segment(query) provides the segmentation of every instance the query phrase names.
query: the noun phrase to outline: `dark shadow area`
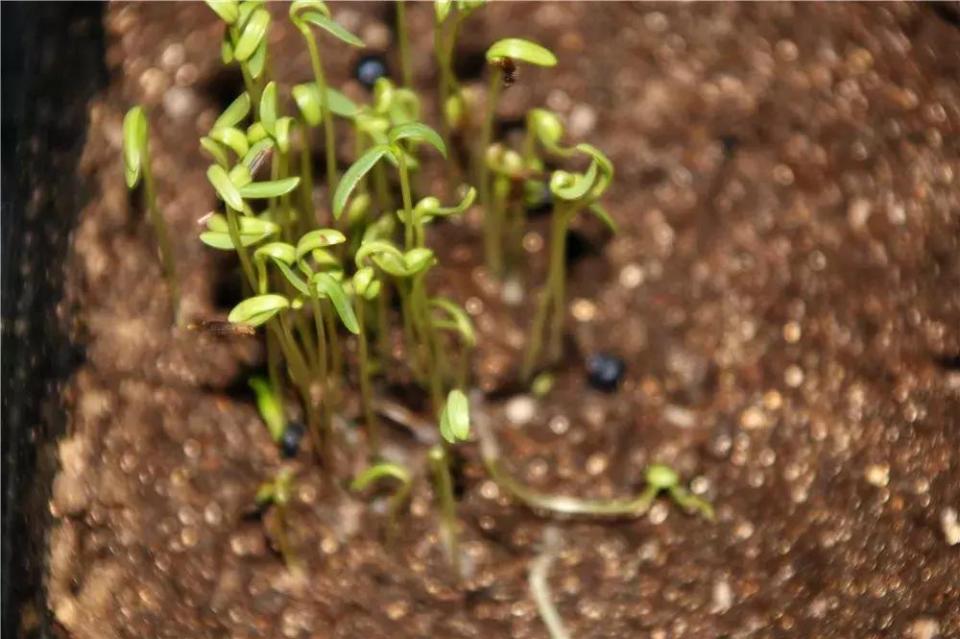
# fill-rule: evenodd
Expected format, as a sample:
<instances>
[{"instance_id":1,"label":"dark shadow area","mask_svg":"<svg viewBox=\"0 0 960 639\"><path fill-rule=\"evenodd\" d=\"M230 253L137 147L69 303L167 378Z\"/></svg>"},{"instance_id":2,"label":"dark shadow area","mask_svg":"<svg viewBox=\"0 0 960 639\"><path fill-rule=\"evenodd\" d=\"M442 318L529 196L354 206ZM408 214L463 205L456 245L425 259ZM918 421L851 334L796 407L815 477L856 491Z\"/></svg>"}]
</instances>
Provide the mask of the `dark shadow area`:
<instances>
[{"instance_id":1,"label":"dark shadow area","mask_svg":"<svg viewBox=\"0 0 960 639\"><path fill-rule=\"evenodd\" d=\"M49 513L47 506L51 478L56 464L53 453L56 438L64 429L64 415L60 400L61 385L82 356L69 342L56 310L62 295L64 261L70 233L84 201L84 187L76 172L86 133L88 100L106 81L101 3L3 3L0 7L2 39L2 257L2 632L7 637L53 637L42 586Z\"/></svg>"}]
</instances>

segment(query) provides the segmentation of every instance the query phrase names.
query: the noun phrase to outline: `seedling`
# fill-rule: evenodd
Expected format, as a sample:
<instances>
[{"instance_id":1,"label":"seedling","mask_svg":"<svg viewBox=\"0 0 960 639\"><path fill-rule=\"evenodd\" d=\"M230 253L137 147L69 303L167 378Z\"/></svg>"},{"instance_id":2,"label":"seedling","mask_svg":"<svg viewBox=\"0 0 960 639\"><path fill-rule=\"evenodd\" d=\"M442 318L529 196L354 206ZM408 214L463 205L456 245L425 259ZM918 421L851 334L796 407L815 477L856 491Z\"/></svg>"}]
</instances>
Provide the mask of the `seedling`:
<instances>
[{"instance_id":1,"label":"seedling","mask_svg":"<svg viewBox=\"0 0 960 639\"><path fill-rule=\"evenodd\" d=\"M522 185L528 174L520 154L495 143L488 148L485 158L486 168L493 173L492 188L492 201L487 212L484 240L486 253L491 270L498 274L504 271L504 229L507 225L507 208L515 198L517 187ZM523 221L523 216L515 211L511 226L509 248L519 244L517 237Z\"/></svg>"},{"instance_id":2,"label":"seedling","mask_svg":"<svg viewBox=\"0 0 960 639\"><path fill-rule=\"evenodd\" d=\"M357 492L365 490L374 483L384 480L393 480L399 485L389 500L388 511L388 524L387 533L388 541L392 541L395 537L399 524L399 515L408 501L412 486L412 479L410 471L400 464L389 462L379 462L369 467L359 474L350 485L351 490Z\"/></svg>"},{"instance_id":3,"label":"seedling","mask_svg":"<svg viewBox=\"0 0 960 639\"><path fill-rule=\"evenodd\" d=\"M270 12L259 2L252 0L243 1L231 0L206 0L206 4L224 21L227 27L221 46L221 58L226 65L236 61L240 67L247 93L253 97L255 105L259 100L260 92L267 61L267 40L266 36L271 20Z\"/></svg>"},{"instance_id":4,"label":"seedling","mask_svg":"<svg viewBox=\"0 0 960 639\"><path fill-rule=\"evenodd\" d=\"M272 507L276 516L274 521L266 520L270 536L276 540L279 551L288 570L292 572L299 572L299 562L290 539L288 508L291 501L294 475L290 468L283 467L273 479L262 484L258 490L255 499L258 506L262 508Z\"/></svg>"},{"instance_id":5,"label":"seedling","mask_svg":"<svg viewBox=\"0 0 960 639\"><path fill-rule=\"evenodd\" d=\"M332 19L326 4L319 0L297 0L290 5L289 14L291 20L303 36L308 49L315 81L321 101L320 107L323 121L327 180L328 188L333 192L338 182L336 159L336 145L332 109L327 105L328 93L324 71L317 44L310 27L315 26L324 30L346 44L356 47L363 47L363 42Z\"/></svg>"},{"instance_id":6,"label":"seedling","mask_svg":"<svg viewBox=\"0 0 960 639\"><path fill-rule=\"evenodd\" d=\"M443 116L444 129L448 138L451 131L459 130L463 125L466 109L459 82L454 71L453 56L460 27L467 18L484 4L484 0L435 0L434 52L440 73L440 83L438 93L439 109Z\"/></svg>"},{"instance_id":7,"label":"seedling","mask_svg":"<svg viewBox=\"0 0 960 639\"><path fill-rule=\"evenodd\" d=\"M156 195L149 151L149 126L143 107L135 106L126 114L123 124L123 153L126 185L129 189L134 190L142 180L143 204L147 210L157 239L161 261L171 300L172 312L175 323L179 323L180 286L175 266L173 254L165 221L156 204Z\"/></svg>"},{"instance_id":8,"label":"seedling","mask_svg":"<svg viewBox=\"0 0 960 639\"><path fill-rule=\"evenodd\" d=\"M248 383L254 393L259 414L267 427L274 442L278 444L282 441L286 427L282 398L276 393L268 380L261 377L252 377Z\"/></svg>"},{"instance_id":9,"label":"seedling","mask_svg":"<svg viewBox=\"0 0 960 639\"><path fill-rule=\"evenodd\" d=\"M711 522L714 518L714 510L710 503L692 494L680 484L679 476L673 469L662 464L652 464L645 471L646 486L637 496L627 498L603 500L592 500L563 495L555 495L538 491L519 481L503 468L499 447L486 420L478 419L475 423L481 446L481 456L489 474L499 486L520 502L535 510L563 515L608 518L635 518L646 514L659 494L665 492L672 500L685 509L698 514Z\"/></svg>"},{"instance_id":10,"label":"seedling","mask_svg":"<svg viewBox=\"0 0 960 639\"><path fill-rule=\"evenodd\" d=\"M369 302L376 299L382 292L382 282L376 278L376 271L371 267L362 267L355 273L352 282L356 315L359 329L358 336L358 342L359 376L364 416L370 439L371 449L374 455L378 454L380 443L379 422L373 407L373 396L370 378L370 360L366 322L366 309Z\"/></svg>"},{"instance_id":11,"label":"seedling","mask_svg":"<svg viewBox=\"0 0 960 639\"><path fill-rule=\"evenodd\" d=\"M396 24L403 82L405 87L413 87L412 66L408 40L406 14L406 4L405 0L398 0L396 3Z\"/></svg>"},{"instance_id":12,"label":"seedling","mask_svg":"<svg viewBox=\"0 0 960 639\"><path fill-rule=\"evenodd\" d=\"M491 187L488 176L488 167L485 156L492 141L494 120L500 92L504 86L508 86L514 82L518 62L544 67L556 66L557 61L555 55L547 49L531 41L517 38L506 38L495 43L486 51L486 59L491 69L487 97L487 109L477 153L478 181L481 193L481 203L488 216L486 226L488 235L495 235L496 228L489 228L496 223L489 215L491 203ZM487 264L495 275L501 275L502 264L497 263L497 253L490 253L492 238L488 237L487 248Z\"/></svg>"},{"instance_id":13,"label":"seedling","mask_svg":"<svg viewBox=\"0 0 960 639\"><path fill-rule=\"evenodd\" d=\"M558 361L561 355L562 336L565 314L566 263L565 258L567 232L570 222L580 211L587 209L616 233L616 225L604 208L597 201L604 193L612 180L614 171L612 164L602 152L589 144L579 144L574 149L590 158L589 168L583 173L577 174L560 171L554 172L549 183L555 201L552 215L548 275L534 320L529 343L524 361L522 375L524 379L529 379L540 356L544 340L544 334L549 321L549 333L547 345L548 359L551 363Z\"/></svg>"}]
</instances>

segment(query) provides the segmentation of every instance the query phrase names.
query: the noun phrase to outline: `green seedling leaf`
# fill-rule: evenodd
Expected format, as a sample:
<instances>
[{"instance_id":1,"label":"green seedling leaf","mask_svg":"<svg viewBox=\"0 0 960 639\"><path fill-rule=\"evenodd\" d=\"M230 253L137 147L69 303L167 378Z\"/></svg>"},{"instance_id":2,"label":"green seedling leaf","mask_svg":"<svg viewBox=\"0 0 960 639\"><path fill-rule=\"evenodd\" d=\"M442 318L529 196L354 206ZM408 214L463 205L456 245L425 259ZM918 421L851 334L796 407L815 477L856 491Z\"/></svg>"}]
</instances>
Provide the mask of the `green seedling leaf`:
<instances>
[{"instance_id":1,"label":"green seedling leaf","mask_svg":"<svg viewBox=\"0 0 960 639\"><path fill-rule=\"evenodd\" d=\"M283 261L274 259L273 262L275 266L279 269L285 278L300 294L308 297L311 296L311 290L307 283Z\"/></svg>"},{"instance_id":2,"label":"green seedling leaf","mask_svg":"<svg viewBox=\"0 0 960 639\"><path fill-rule=\"evenodd\" d=\"M260 121L258 121L253 123L247 128L246 135L248 140L251 144L272 137Z\"/></svg>"},{"instance_id":3,"label":"green seedling leaf","mask_svg":"<svg viewBox=\"0 0 960 639\"><path fill-rule=\"evenodd\" d=\"M471 320L469 316L463 308L451 300L444 298L434 298L430 300L431 307L446 313L448 320L434 320L433 324L439 328L454 330L460 335L463 342L467 347L472 348L476 347L476 334Z\"/></svg>"},{"instance_id":4,"label":"green seedling leaf","mask_svg":"<svg viewBox=\"0 0 960 639\"><path fill-rule=\"evenodd\" d=\"M420 101L415 91L407 88L397 88L394 92L393 98L389 106L388 113L391 124L395 126L417 121L420 114Z\"/></svg>"},{"instance_id":5,"label":"green seedling leaf","mask_svg":"<svg viewBox=\"0 0 960 639\"><path fill-rule=\"evenodd\" d=\"M506 58L543 67L554 67L557 63L557 59L551 51L540 45L529 40L517 38L506 38L496 42L486 51L486 58L488 62L494 63Z\"/></svg>"},{"instance_id":6,"label":"green seedling leaf","mask_svg":"<svg viewBox=\"0 0 960 639\"><path fill-rule=\"evenodd\" d=\"M390 155L390 149L382 145L377 145L368 150L352 165L346 171L337 186L333 200L333 209L334 217L338 220L348 199L360 181L380 160L385 155Z\"/></svg>"},{"instance_id":7,"label":"green seedling leaf","mask_svg":"<svg viewBox=\"0 0 960 639\"><path fill-rule=\"evenodd\" d=\"M264 39L270 22L270 12L263 8L257 8L251 15L242 28L241 33L234 50L234 57L240 62L245 62L252 56Z\"/></svg>"},{"instance_id":8,"label":"green seedling leaf","mask_svg":"<svg viewBox=\"0 0 960 639\"><path fill-rule=\"evenodd\" d=\"M142 164L148 161L148 123L143 107L135 106L128 111L124 118L123 125L123 150L125 170L125 180L128 188L134 188L139 182L142 170Z\"/></svg>"},{"instance_id":9,"label":"green seedling leaf","mask_svg":"<svg viewBox=\"0 0 960 639\"><path fill-rule=\"evenodd\" d=\"M447 18L452 7L452 0L435 0L434 4L435 14L437 24L443 23Z\"/></svg>"},{"instance_id":10,"label":"green seedling leaf","mask_svg":"<svg viewBox=\"0 0 960 639\"><path fill-rule=\"evenodd\" d=\"M251 246L279 232L279 226L272 222L249 216L238 217L239 234L241 243L244 247ZM228 223L225 217L219 214L212 214L207 222L208 231L200 234L201 241L208 246L221 250L235 250L234 246L229 233Z\"/></svg>"},{"instance_id":11,"label":"green seedling leaf","mask_svg":"<svg viewBox=\"0 0 960 639\"><path fill-rule=\"evenodd\" d=\"M239 10L237 0L205 0L205 3L216 13L219 18L229 25L235 24L239 16Z\"/></svg>"},{"instance_id":12,"label":"green seedling leaf","mask_svg":"<svg viewBox=\"0 0 960 639\"><path fill-rule=\"evenodd\" d=\"M238 164L229 171L228 175L233 185L239 189L248 185L252 180L252 175L245 165L241 164ZM244 210L246 211L246 206Z\"/></svg>"},{"instance_id":13,"label":"green seedling leaf","mask_svg":"<svg viewBox=\"0 0 960 639\"><path fill-rule=\"evenodd\" d=\"M245 25L252 14L256 9L261 7L265 4L263 0L244 0L239 3L239 10L238 25Z\"/></svg>"},{"instance_id":14,"label":"green seedling leaf","mask_svg":"<svg viewBox=\"0 0 960 639\"><path fill-rule=\"evenodd\" d=\"M326 92L327 105L331 112L338 116L351 119L355 117L360 110L358 106L344 94L338 90L331 87L327 87Z\"/></svg>"},{"instance_id":15,"label":"green seedling leaf","mask_svg":"<svg viewBox=\"0 0 960 639\"><path fill-rule=\"evenodd\" d=\"M293 264L296 259L296 251L294 247L288 243L284 242L271 242L256 249L254 253L254 259L259 262L265 262L269 260L275 262L280 262L289 265Z\"/></svg>"},{"instance_id":16,"label":"green seedling leaf","mask_svg":"<svg viewBox=\"0 0 960 639\"><path fill-rule=\"evenodd\" d=\"M253 182L244 186L239 189L239 193L243 198L250 199L267 199L281 196L293 191L299 184L300 178L296 176L277 180L258 182Z\"/></svg>"},{"instance_id":17,"label":"green seedling leaf","mask_svg":"<svg viewBox=\"0 0 960 639\"><path fill-rule=\"evenodd\" d=\"M204 136L200 140L201 147L208 152L215 161L221 166L225 168L229 165L229 160L226 149L223 145L208 137Z\"/></svg>"},{"instance_id":18,"label":"green seedling leaf","mask_svg":"<svg viewBox=\"0 0 960 639\"><path fill-rule=\"evenodd\" d=\"M239 124L246 118L250 111L251 106L251 102L248 92L243 92L233 101L215 121L212 127L213 129L231 127L235 127Z\"/></svg>"},{"instance_id":19,"label":"green seedling leaf","mask_svg":"<svg viewBox=\"0 0 960 639\"><path fill-rule=\"evenodd\" d=\"M251 57L248 62L248 67L251 77L255 80L259 79L262 75L265 67L267 54L267 41L265 37L260 43Z\"/></svg>"},{"instance_id":20,"label":"green seedling leaf","mask_svg":"<svg viewBox=\"0 0 960 639\"><path fill-rule=\"evenodd\" d=\"M578 200L582 198L589 192L596 182L597 174L597 163L592 161L585 174L572 174L565 171L555 171L551 177L550 184L551 191L558 197L565 200L572 201Z\"/></svg>"},{"instance_id":21,"label":"green seedling leaf","mask_svg":"<svg viewBox=\"0 0 960 639\"><path fill-rule=\"evenodd\" d=\"M228 322L243 324L256 327L261 325L268 321L279 312L290 307L290 302L285 296L274 294L265 294L249 298L241 302L232 309L228 316Z\"/></svg>"},{"instance_id":22,"label":"green seedling leaf","mask_svg":"<svg viewBox=\"0 0 960 639\"><path fill-rule=\"evenodd\" d=\"M389 274L402 277L406 276L406 266L403 253L392 243L384 239L373 239L371 240L364 240L355 255L355 262L359 269L365 266L368 258L380 268Z\"/></svg>"},{"instance_id":23,"label":"green seedling leaf","mask_svg":"<svg viewBox=\"0 0 960 639\"><path fill-rule=\"evenodd\" d=\"M538 108L534 108L527 114L528 125L541 142L552 145L558 143L564 133L564 128L559 116L550 111Z\"/></svg>"},{"instance_id":24,"label":"green seedling leaf","mask_svg":"<svg viewBox=\"0 0 960 639\"><path fill-rule=\"evenodd\" d=\"M301 237L297 244L295 256L295 261L300 261L304 257L316 249L320 249L344 243L346 239L345 235L339 230L327 228L328 229L318 229L307 233Z\"/></svg>"},{"instance_id":25,"label":"green seedling leaf","mask_svg":"<svg viewBox=\"0 0 960 639\"><path fill-rule=\"evenodd\" d=\"M218 165L211 165L207 171L207 177L215 189L219 197L229 206L235 210L242 210L244 206L242 197L225 169Z\"/></svg>"},{"instance_id":26,"label":"green seedling leaf","mask_svg":"<svg viewBox=\"0 0 960 639\"><path fill-rule=\"evenodd\" d=\"M249 151L249 142L245 133L234 127L219 127L210 131L209 137L233 150L236 155L241 158Z\"/></svg>"},{"instance_id":27,"label":"green seedling leaf","mask_svg":"<svg viewBox=\"0 0 960 639\"><path fill-rule=\"evenodd\" d=\"M287 153L290 145L290 132L295 122L294 119L288 116L280 117L276 122L274 135L277 145L282 153Z\"/></svg>"},{"instance_id":28,"label":"green seedling leaf","mask_svg":"<svg viewBox=\"0 0 960 639\"><path fill-rule=\"evenodd\" d=\"M588 209L609 228L611 232L616 233L618 232L618 227L616 223L607 211L600 204L595 202L590 205Z\"/></svg>"},{"instance_id":29,"label":"green seedling leaf","mask_svg":"<svg viewBox=\"0 0 960 639\"><path fill-rule=\"evenodd\" d=\"M229 33L226 33L221 41L221 59L224 65L231 64L234 60L233 45L230 39Z\"/></svg>"},{"instance_id":30,"label":"green seedling leaf","mask_svg":"<svg viewBox=\"0 0 960 639\"><path fill-rule=\"evenodd\" d=\"M468 439L470 428L469 403L464 393L457 389L450 391L440 419L440 428L441 436L448 442L452 444Z\"/></svg>"},{"instance_id":31,"label":"green seedling leaf","mask_svg":"<svg viewBox=\"0 0 960 639\"><path fill-rule=\"evenodd\" d=\"M418 122L409 122L399 125L390 130L388 137L390 144L394 145L399 141L405 139L410 139L430 143L445 159L447 155L446 147L440 135L434 130L425 124Z\"/></svg>"},{"instance_id":32,"label":"green seedling leaf","mask_svg":"<svg viewBox=\"0 0 960 639\"><path fill-rule=\"evenodd\" d=\"M435 253L430 249L422 247L417 247L406 252L403 257L406 269L408 275L414 275L423 272L436 263Z\"/></svg>"},{"instance_id":33,"label":"green seedling leaf","mask_svg":"<svg viewBox=\"0 0 960 639\"><path fill-rule=\"evenodd\" d=\"M247 154L242 158L241 162L251 174L255 172L262 162L268 155L274 146L273 140L268 137L251 144Z\"/></svg>"},{"instance_id":34,"label":"green seedling leaf","mask_svg":"<svg viewBox=\"0 0 960 639\"><path fill-rule=\"evenodd\" d=\"M282 440L286 426L283 414L281 399L277 395L267 379L260 377L254 377L249 380L248 384L255 394L256 404L261 417L267 427L274 442L278 443Z\"/></svg>"},{"instance_id":35,"label":"green seedling leaf","mask_svg":"<svg viewBox=\"0 0 960 639\"><path fill-rule=\"evenodd\" d=\"M311 283L318 294L327 298L331 301L342 323L352 334L359 334L359 325L352 306L341 284L333 277L325 273L315 273L311 279Z\"/></svg>"},{"instance_id":36,"label":"green seedling leaf","mask_svg":"<svg viewBox=\"0 0 960 639\"><path fill-rule=\"evenodd\" d=\"M371 300L377 297L381 287L381 283L376 278L376 274L373 268L365 265L354 274L352 281L354 292L360 297L367 300Z\"/></svg>"},{"instance_id":37,"label":"green seedling leaf","mask_svg":"<svg viewBox=\"0 0 960 639\"><path fill-rule=\"evenodd\" d=\"M261 95L259 115L260 121L265 129L271 136L275 136L275 127L277 119L277 87L275 82L271 81L264 88Z\"/></svg>"},{"instance_id":38,"label":"green seedling leaf","mask_svg":"<svg viewBox=\"0 0 960 639\"><path fill-rule=\"evenodd\" d=\"M318 126L322 122L323 105L318 88L315 83L308 83L304 84L295 85L292 90L292 95L299 108L305 122L312 127Z\"/></svg>"},{"instance_id":39,"label":"green seedling leaf","mask_svg":"<svg viewBox=\"0 0 960 639\"><path fill-rule=\"evenodd\" d=\"M301 24L300 13L311 10L316 11L328 17L330 16L330 12L325 3L321 0L296 0L290 4L289 12L289 16L293 22L299 26Z\"/></svg>"},{"instance_id":40,"label":"green seedling leaf","mask_svg":"<svg viewBox=\"0 0 960 639\"><path fill-rule=\"evenodd\" d=\"M363 470L351 483L350 490L356 492L365 490L375 482L386 478L393 479L401 483L404 487L411 483L411 476L408 470L398 464L390 462L379 462Z\"/></svg>"},{"instance_id":41,"label":"green seedling leaf","mask_svg":"<svg viewBox=\"0 0 960 639\"><path fill-rule=\"evenodd\" d=\"M300 14L301 20L305 22L321 28L340 40L349 45L361 48L365 46L362 40L361 40L327 15L317 11L307 11Z\"/></svg>"},{"instance_id":42,"label":"green seedling leaf","mask_svg":"<svg viewBox=\"0 0 960 639\"><path fill-rule=\"evenodd\" d=\"M329 250L319 248L314 250L309 254L315 265L315 269L303 259L297 263L301 270L310 277L315 272L323 272L329 274L339 281L343 279L343 266L339 259Z\"/></svg>"}]
</instances>

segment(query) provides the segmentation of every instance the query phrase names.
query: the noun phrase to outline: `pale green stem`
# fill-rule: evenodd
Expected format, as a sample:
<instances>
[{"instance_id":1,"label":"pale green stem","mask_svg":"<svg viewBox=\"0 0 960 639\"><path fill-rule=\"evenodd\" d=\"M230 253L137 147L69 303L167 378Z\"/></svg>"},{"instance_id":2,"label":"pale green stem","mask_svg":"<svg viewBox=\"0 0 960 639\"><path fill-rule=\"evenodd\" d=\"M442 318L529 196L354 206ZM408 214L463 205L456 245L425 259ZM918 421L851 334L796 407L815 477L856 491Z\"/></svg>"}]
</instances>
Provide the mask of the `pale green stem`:
<instances>
[{"instance_id":1,"label":"pale green stem","mask_svg":"<svg viewBox=\"0 0 960 639\"><path fill-rule=\"evenodd\" d=\"M165 221L156 204L156 196L152 170L149 161L143 163L142 169L144 185L144 202L156 236L162 265L170 296L174 324L180 324L179 310L180 302L180 288L179 279L176 271L173 253ZM149 150L145 155L149 158Z\"/></svg>"},{"instance_id":2,"label":"pale green stem","mask_svg":"<svg viewBox=\"0 0 960 639\"><path fill-rule=\"evenodd\" d=\"M564 276L564 256L566 241L566 226L567 222L566 207L557 205L554 210L552 217L548 274L539 300L530 335L530 340L525 357L522 372L523 380L528 380L536 365L542 350L547 321L551 308L557 309L555 298L563 295L562 281L559 290L556 280ZM553 348L554 333L557 329L555 322L551 327L550 347ZM560 322L561 338L563 315L561 311Z\"/></svg>"},{"instance_id":3,"label":"pale green stem","mask_svg":"<svg viewBox=\"0 0 960 639\"><path fill-rule=\"evenodd\" d=\"M331 200L336 189L338 181L336 161L336 148L333 115L326 103L327 97L327 85L316 42L308 27L304 26L301 30L306 40L314 76L321 96L324 132L324 138L326 157L326 170L329 193Z\"/></svg>"},{"instance_id":4,"label":"pale green stem","mask_svg":"<svg viewBox=\"0 0 960 639\"><path fill-rule=\"evenodd\" d=\"M228 228L228 233L237 252L241 265L243 271L251 290L257 290L258 283L255 272L246 249L241 242L241 238L239 229L238 214L233 208L225 204L227 214Z\"/></svg>"},{"instance_id":5,"label":"pale green stem","mask_svg":"<svg viewBox=\"0 0 960 639\"><path fill-rule=\"evenodd\" d=\"M490 81L487 96L487 109L480 140L479 147L476 151L477 181L480 187L481 204L485 214L485 246L488 266L495 275L499 275L499 264L494 264L492 260L496 258L495 249L495 244L498 240L495 234L496 229L491 222L491 187L489 179L489 171L486 164L486 153L492 141L497 102L502 85L502 79L498 69L490 69Z\"/></svg>"},{"instance_id":6,"label":"pale green stem","mask_svg":"<svg viewBox=\"0 0 960 639\"><path fill-rule=\"evenodd\" d=\"M409 88L413 86L412 77L412 69L408 39L406 16L406 5L405 0L398 0L396 7L397 28L400 54L402 74L404 86Z\"/></svg>"},{"instance_id":7,"label":"pale green stem","mask_svg":"<svg viewBox=\"0 0 960 639\"><path fill-rule=\"evenodd\" d=\"M429 459L434 478L436 490L440 508L440 517L441 535L455 573L459 577L461 573L456 515L456 507L449 465L449 457L443 446L436 445L429 451Z\"/></svg>"},{"instance_id":8,"label":"pale green stem","mask_svg":"<svg viewBox=\"0 0 960 639\"><path fill-rule=\"evenodd\" d=\"M299 218L301 233L305 233L315 228L317 222L313 202L313 182L312 161L309 143L309 130L305 120L302 124L302 140L300 156L301 184L301 191L302 209Z\"/></svg>"},{"instance_id":9,"label":"pale green stem","mask_svg":"<svg viewBox=\"0 0 960 639\"><path fill-rule=\"evenodd\" d=\"M405 249L409 250L415 247L415 236L412 201L409 179L409 174L405 155L402 151L398 155L398 164L405 217Z\"/></svg>"},{"instance_id":10,"label":"pale green stem","mask_svg":"<svg viewBox=\"0 0 960 639\"><path fill-rule=\"evenodd\" d=\"M379 455L380 445L380 435L379 422L373 407L372 391L369 373L369 362L367 330L365 319L367 302L358 295L355 303L357 319L359 327L358 344L359 370L361 393L364 415L370 442L371 453L375 457Z\"/></svg>"}]
</instances>

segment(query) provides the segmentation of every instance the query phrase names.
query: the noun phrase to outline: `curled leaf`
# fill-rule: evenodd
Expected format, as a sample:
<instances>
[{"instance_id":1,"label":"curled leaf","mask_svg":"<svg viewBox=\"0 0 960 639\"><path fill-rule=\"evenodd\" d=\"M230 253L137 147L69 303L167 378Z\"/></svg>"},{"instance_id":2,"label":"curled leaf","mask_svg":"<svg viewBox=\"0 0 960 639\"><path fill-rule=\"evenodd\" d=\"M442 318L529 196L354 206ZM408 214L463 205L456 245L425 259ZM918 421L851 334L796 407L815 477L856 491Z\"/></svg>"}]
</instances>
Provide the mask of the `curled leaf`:
<instances>
[{"instance_id":1,"label":"curled leaf","mask_svg":"<svg viewBox=\"0 0 960 639\"><path fill-rule=\"evenodd\" d=\"M296 251L294 247L288 243L284 242L271 242L256 249L254 253L254 260L260 262L264 262L268 260L277 261L284 263L288 265L293 264L296 258Z\"/></svg>"},{"instance_id":2,"label":"curled leaf","mask_svg":"<svg viewBox=\"0 0 960 639\"><path fill-rule=\"evenodd\" d=\"M447 400L440 417L440 428L441 436L451 444L468 439L470 428L469 403L464 393L458 389L450 390Z\"/></svg>"},{"instance_id":3,"label":"curled leaf","mask_svg":"<svg viewBox=\"0 0 960 639\"><path fill-rule=\"evenodd\" d=\"M419 247L408 250L404 255L404 262L406 269L408 275L415 275L423 272L436 263L436 258L434 252L430 249L422 247Z\"/></svg>"},{"instance_id":4,"label":"curled leaf","mask_svg":"<svg viewBox=\"0 0 960 639\"><path fill-rule=\"evenodd\" d=\"M270 320L275 314L290 307L290 302L285 296L274 294L265 294L249 298L241 302L232 309L228 316L228 321L251 326L259 326Z\"/></svg>"},{"instance_id":5,"label":"curled leaf","mask_svg":"<svg viewBox=\"0 0 960 639\"><path fill-rule=\"evenodd\" d=\"M486 51L486 58L488 62L496 62L506 58L544 67L551 67L557 65L557 59L551 51L540 45L529 40L518 38L506 38L496 42Z\"/></svg>"},{"instance_id":6,"label":"curled leaf","mask_svg":"<svg viewBox=\"0 0 960 639\"><path fill-rule=\"evenodd\" d=\"M399 140L408 139L430 143L442 156L446 157L447 153L445 144L441 136L434 130L425 124L418 122L408 122L399 125L391 129L388 135L388 139L391 144L396 144Z\"/></svg>"},{"instance_id":7,"label":"curled leaf","mask_svg":"<svg viewBox=\"0 0 960 639\"><path fill-rule=\"evenodd\" d=\"M327 228L325 229L318 229L307 233L301 237L297 244L295 255L295 260L300 261L305 256L316 249L325 248L346 242L346 236L340 231L335 229Z\"/></svg>"},{"instance_id":8,"label":"curled leaf","mask_svg":"<svg viewBox=\"0 0 960 639\"><path fill-rule=\"evenodd\" d=\"M460 335L463 342L468 348L474 348L476 345L476 334L471 320L469 316L463 308L451 300L444 298L432 298L430 302L431 307L446 314L447 319L435 320L433 322L434 326L455 331Z\"/></svg>"},{"instance_id":9,"label":"curled leaf","mask_svg":"<svg viewBox=\"0 0 960 639\"><path fill-rule=\"evenodd\" d=\"M350 487L351 491L362 491L378 480L388 478L393 479L401 483L402 486L408 486L412 480L410 472L404 467L398 464L390 462L379 462L363 470L351 483Z\"/></svg>"}]
</instances>

